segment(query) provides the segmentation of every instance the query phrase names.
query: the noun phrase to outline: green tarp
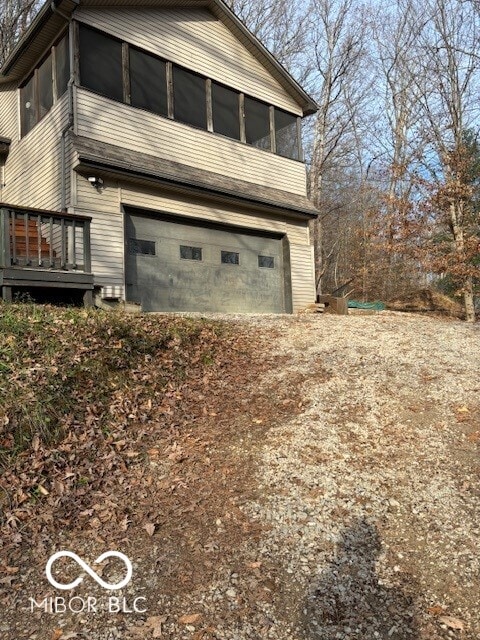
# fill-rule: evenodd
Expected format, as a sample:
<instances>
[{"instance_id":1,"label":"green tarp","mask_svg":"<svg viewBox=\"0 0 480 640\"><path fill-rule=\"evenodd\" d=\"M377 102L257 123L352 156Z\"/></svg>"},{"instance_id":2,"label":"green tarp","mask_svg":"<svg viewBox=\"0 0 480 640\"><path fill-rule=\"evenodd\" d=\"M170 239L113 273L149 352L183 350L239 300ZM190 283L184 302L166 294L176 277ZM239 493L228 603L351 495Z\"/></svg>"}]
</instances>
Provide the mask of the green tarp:
<instances>
[{"instance_id":1,"label":"green tarp","mask_svg":"<svg viewBox=\"0 0 480 640\"><path fill-rule=\"evenodd\" d=\"M362 302L354 300L348 300L348 308L354 308L372 310L382 311L386 308L384 303L380 301L370 302Z\"/></svg>"}]
</instances>

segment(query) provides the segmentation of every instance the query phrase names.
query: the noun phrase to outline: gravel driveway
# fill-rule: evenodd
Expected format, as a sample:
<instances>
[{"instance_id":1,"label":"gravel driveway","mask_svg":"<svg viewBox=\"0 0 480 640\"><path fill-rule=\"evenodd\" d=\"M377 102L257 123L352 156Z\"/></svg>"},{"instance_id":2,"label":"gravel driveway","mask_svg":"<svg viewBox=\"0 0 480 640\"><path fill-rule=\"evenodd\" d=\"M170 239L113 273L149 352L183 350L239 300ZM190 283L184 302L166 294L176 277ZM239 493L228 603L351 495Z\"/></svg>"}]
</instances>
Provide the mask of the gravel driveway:
<instances>
[{"instance_id":1,"label":"gravel driveway","mask_svg":"<svg viewBox=\"0 0 480 640\"><path fill-rule=\"evenodd\" d=\"M269 387L304 373L301 395L304 409L292 419L270 430L258 453L257 482L261 498L241 506L250 519L262 524L265 533L255 545L258 571L276 565L272 602L259 605L256 615L249 613L237 628L230 626L223 607L218 608L217 637L227 640L253 638L330 640L336 638L399 639L480 638L480 493L479 470L480 416L480 327L452 321L386 312L375 316L308 316L278 319L254 318L239 320L257 326L260 332L280 327L280 336L272 340L272 349L284 358L284 366L269 372L261 384ZM220 581L202 601L204 607L212 610L225 592L240 601L250 587L239 575Z\"/></svg>"}]
</instances>

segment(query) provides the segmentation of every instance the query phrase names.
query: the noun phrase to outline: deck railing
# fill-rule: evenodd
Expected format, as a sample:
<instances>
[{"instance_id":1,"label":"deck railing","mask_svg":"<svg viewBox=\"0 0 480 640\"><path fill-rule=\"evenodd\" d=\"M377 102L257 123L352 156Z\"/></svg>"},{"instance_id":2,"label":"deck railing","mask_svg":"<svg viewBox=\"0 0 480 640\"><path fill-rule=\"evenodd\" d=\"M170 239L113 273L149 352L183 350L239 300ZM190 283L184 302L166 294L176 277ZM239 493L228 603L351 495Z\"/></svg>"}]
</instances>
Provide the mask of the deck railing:
<instances>
[{"instance_id":1,"label":"deck railing","mask_svg":"<svg viewBox=\"0 0 480 640\"><path fill-rule=\"evenodd\" d=\"M54 270L91 273L90 219L82 216L22 209L5 206L0 208L0 268L18 267L39 270Z\"/></svg>"}]
</instances>

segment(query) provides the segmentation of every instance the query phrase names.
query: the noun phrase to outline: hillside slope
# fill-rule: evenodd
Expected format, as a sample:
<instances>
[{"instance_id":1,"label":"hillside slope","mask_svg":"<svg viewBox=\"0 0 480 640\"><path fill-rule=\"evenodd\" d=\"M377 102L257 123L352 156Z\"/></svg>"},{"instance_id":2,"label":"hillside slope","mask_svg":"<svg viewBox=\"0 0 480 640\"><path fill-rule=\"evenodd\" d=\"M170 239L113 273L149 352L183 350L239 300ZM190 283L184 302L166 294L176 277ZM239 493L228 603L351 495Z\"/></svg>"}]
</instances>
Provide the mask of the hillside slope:
<instances>
[{"instance_id":1,"label":"hillside slope","mask_svg":"<svg viewBox=\"0 0 480 640\"><path fill-rule=\"evenodd\" d=\"M2 517L0 596L7 615L0 622L1 638L120 640L152 638L215 640L445 639L457 636L471 640L480 637L479 593L480 439L480 330L462 323L388 312L375 316L231 317L212 319L155 316L128 318L91 312L13 306L1 308L3 471L0 486ZM108 550L119 550L132 560L133 576L127 587L112 594L125 600L122 612L109 611L104 605L109 595L88 574L80 586L68 592L55 590L44 577L47 559L58 550L73 550L110 584L123 578L122 566L115 560L96 566L93 560ZM60 597L97 598L99 611L46 613L28 600ZM54 573L64 583L83 573L72 560L59 560ZM131 610L135 598L144 598L145 612Z\"/></svg>"}]
</instances>

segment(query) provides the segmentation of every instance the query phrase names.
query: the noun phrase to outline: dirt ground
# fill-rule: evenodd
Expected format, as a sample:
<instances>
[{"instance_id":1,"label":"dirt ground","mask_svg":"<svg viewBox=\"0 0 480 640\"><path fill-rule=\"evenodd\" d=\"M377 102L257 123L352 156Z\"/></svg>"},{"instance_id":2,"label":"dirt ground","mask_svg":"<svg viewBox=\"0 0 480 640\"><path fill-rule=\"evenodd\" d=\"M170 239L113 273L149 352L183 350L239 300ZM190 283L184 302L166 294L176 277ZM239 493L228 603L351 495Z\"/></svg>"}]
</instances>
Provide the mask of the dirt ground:
<instances>
[{"instance_id":1,"label":"dirt ground","mask_svg":"<svg viewBox=\"0 0 480 640\"><path fill-rule=\"evenodd\" d=\"M75 591L55 591L45 579L45 561L51 550L47 544L23 545L0 580L4 611L0 623L0 638L7 640L86 638L96 640L164 638L170 640L344 640L348 639L437 640L455 637L471 640L480 638L480 325L385 311L374 316L233 316L222 318L250 336L256 347L250 363L243 363L242 375L218 380L203 405L192 409L191 428L163 433L154 425L147 426L147 451L140 466L126 469L115 490L84 514L75 531L62 522L62 513L53 524L57 533L56 548L74 551L110 584L122 579L124 568L118 560L95 567L94 560L112 547L126 554L133 563L132 581L119 592L106 592L88 575ZM97 598L97 611L45 611L30 602L61 596L78 610L91 598ZM54 574L73 581L82 571L72 560L59 560ZM113 529L108 520L108 502L128 513ZM133 514L136 504L145 506L145 519L137 523ZM121 606L108 610L110 595L120 598Z\"/></svg>"}]
</instances>

